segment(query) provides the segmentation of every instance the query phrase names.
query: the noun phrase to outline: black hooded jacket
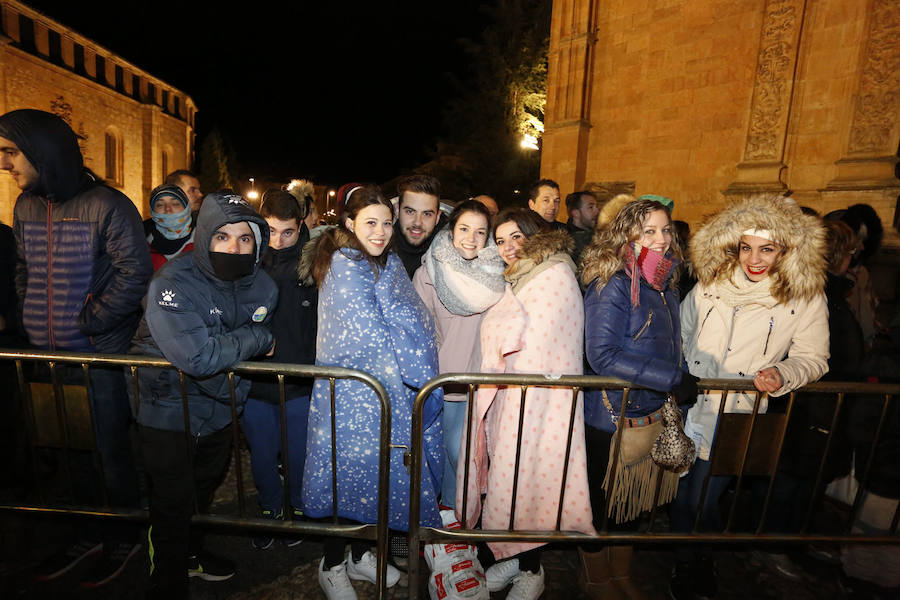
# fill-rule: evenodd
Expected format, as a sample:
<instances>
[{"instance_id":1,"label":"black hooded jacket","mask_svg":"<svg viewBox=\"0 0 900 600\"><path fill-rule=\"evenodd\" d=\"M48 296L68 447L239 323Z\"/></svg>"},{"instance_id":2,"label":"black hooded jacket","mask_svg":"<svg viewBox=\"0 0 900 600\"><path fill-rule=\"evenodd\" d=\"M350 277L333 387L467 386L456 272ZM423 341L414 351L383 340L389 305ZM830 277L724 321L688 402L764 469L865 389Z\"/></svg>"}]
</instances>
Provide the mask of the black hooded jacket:
<instances>
[{"instance_id":1,"label":"black hooded jacket","mask_svg":"<svg viewBox=\"0 0 900 600\"><path fill-rule=\"evenodd\" d=\"M263 258L262 267L278 286L279 300L271 324L272 330L279 333L274 355L263 359L272 362L311 365L315 364L317 332L317 306L318 290L315 285L304 285L298 275L298 267L304 248L310 237L308 228L302 222L297 242L292 246L278 250L267 248ZM273 377L254 377L250 394L252 398L273 403L280 402L278 385ZM286 378L285 392L287 400L310 394L312 381L307 379Z\"/></svg>"},{"instance_id":2,"label":"black hooded jacket","mask_svg":"<svg viewBox=\"0 0 900 600\"><path fill-rule=\"evenodd\" d=\"M39 174L39 180L19 195L14 210L14 228L17 248L16 287L24 329L32 345L46 349L124 353L140 317L140 304L153 270L138 211L126 196L102 183L85 167L75 134L61 118L46 112L27 109L14 111L0 116L0 135L14 142Z\"/></svg>"},{"instance_id":3,"label":"black hooded jacket","mask_svg":"<svg viewBox=\"0 0 900 600\"><path fill-rule=\"evenodd\" d=\"M266 222L239 195L209 194L199 211L194 250L167 262L153 277L145 300L146 311L133 341L131 353L162 356L190 376L187 383L191 430L194 435L207 435L225 428L231 421L229 384L225 371L238 362L266 353L272 347L273 337L269 327L278 297L276 285L260 267L262 256L268 245L269 231ZM184 423L178 373L171 369L141 369L138 423L158 429L183 431ZM217 278L210 261L209 248L213 235L222 225L248 221L256 239L256 259L252 274L235 281L224 281ZM247 397L251 381L236 377L236 397L240 408Z\"/></svg>"}]
</instances>

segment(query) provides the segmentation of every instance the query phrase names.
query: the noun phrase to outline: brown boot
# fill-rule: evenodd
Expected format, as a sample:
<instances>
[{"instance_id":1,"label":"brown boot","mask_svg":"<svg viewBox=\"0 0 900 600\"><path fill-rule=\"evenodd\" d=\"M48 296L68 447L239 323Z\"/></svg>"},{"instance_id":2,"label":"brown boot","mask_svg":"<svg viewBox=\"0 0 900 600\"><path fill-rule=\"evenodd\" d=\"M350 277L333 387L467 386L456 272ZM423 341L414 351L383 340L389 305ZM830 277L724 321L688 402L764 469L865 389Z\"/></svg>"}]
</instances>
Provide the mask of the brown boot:
<instances>
[{"instance_id":1,"label":"brown boot","mask_svg":"<svg viewBox=\"0 0 900 600\"><path fill-rule=\"evenodd\" d=\"M587 552L581 548L578 549L580 566L578 580L579 586L586 597L592 600L617 600L624 597L619 594L618 590L613 583L611 569L609 548L605 547L600 552Z\"/></svg>"},{"instance_id":2,"label":"brown boot","mask_svg":"<svg viewBox=\"0 0 900 600\"><path fill-rule=\"evenodd\" d=\"M631 580L630 574L633 551L633 546L612 546L609 548L610 556L610 571L613 585L617 590L618 598L634 600L644 600L646 596Z\"/></svg>"}]
</instances>

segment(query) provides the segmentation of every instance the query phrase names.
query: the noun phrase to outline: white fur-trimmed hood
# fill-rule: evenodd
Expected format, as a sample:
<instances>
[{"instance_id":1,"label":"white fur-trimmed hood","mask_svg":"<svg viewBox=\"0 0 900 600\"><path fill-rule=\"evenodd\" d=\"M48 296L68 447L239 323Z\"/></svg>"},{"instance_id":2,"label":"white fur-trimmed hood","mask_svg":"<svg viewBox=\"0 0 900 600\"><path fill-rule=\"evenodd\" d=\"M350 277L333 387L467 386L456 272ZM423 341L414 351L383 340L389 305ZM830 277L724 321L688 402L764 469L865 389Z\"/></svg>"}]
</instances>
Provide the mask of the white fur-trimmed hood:
<instances>
[{"instance_id":1,"label":"white fur-trimmed hood","mask_svg":"<svg viewBox=\"0 0 900 600\"><path fill-rule=\"evenodd\" d=\"M693 268L699 282L705 285L727 280L733 275L738 264L738 245L743 232L751 228L769 230L772 234L775 242L782 246L784 252L770 273L772 294L780 303L795 299L809 300L823 292L826 278L825 232L819 218L803 213L793 200L782 198L768 198L756 197L738 201L709 218L691 239L689 252Z\"/></svg>"}]
</instances>

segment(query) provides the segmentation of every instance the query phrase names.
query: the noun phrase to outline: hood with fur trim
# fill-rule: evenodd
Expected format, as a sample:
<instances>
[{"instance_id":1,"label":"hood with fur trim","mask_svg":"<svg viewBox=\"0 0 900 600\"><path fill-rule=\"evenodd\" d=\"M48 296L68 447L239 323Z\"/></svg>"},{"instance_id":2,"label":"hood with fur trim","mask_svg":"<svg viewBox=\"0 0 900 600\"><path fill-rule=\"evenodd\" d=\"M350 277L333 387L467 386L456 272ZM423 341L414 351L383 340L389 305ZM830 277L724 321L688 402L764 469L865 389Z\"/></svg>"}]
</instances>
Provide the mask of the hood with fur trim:
<instances>
[{"instance_id":1,"label":"hood with fur trim","mask_svg":"<svg viewBox=\"0 0 900 600\"><path fill-rule=\"evenodd\" d=\"M616 217L622 208L631 202L635 201L635 197L628 194L618 194L605 203L599 212L596 222L596 230L608 226Z\"/></svg>"},{"instance_id":2,"label":"hood with fur trim","mask_svg":"<svg viewBox=\"0 0 900 600\"><path fill-rule=\"evenodd\" d=\"M533 277L545 268L561 262L567 264L575 274L576 268L570 254L574 247L574 242L570 235L564 230L554 230L535 234L528 238L522 247L519 259L505 270L504 277L513 287L514 292L518 291Z\"/></svg>"},{"instance_id":3,"label":"hood with fur trim","mask_svg":"<svg viewBox=\"0 0 900 600\"><path fill-rule=\"evenodd\" d=\"M757 198L740 200L708 219L691 239L689 251L693 269L700 283L706 285L729 280L738 268L738 245L743 232L749 229L761 229L770 231L774 239L784 250L770 274L772 295L779 303L797 299L809 300L824 291L826 262L825 257L825 231L818 218L804 214L793 200L782 198Z\"/></svg>"}]
</instances>

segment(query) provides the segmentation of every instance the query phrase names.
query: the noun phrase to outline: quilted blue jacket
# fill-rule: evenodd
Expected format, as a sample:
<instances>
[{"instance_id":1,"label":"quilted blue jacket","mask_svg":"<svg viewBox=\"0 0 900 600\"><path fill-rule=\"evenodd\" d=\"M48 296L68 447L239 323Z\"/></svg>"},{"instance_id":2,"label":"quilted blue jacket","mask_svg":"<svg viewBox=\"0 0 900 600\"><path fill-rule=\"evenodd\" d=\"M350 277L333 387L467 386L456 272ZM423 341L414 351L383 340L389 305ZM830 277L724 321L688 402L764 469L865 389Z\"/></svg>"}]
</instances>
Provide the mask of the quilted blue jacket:
<instances>
[{"instance_id":1,"label":"quilted blue jacket","mask_svg":"<svg viewBox=\"0 0 900 600\"><path fill-rule=\"evenodd\" d=\"M269 230L265 221L240 196L215 194L207 195L200 210L196 229L194 250L169 261L155 273L145 298L146 310L133 340L130 353L164 357L187 375L186 388L192 433L197 436L208 435L224 428L231 423L230 392L227 370L236 363L264 354L272 347L273 339L269 326L278 299L278 291L274 282L259 266L263 252L268 246ZM171 431L184 431L184 421L179 376L176 370L144 368L139 371L140 395L137 419L141 425ZM249 223L256 239L256 263L253 273L235 281L224 281L217 278L209 257L209 245L215 232L224 225L243 221ZM249 379L235 376L236 406L241 413L251 384ZM133 384L127 390L133 395Z\"/></svg>"},{"instance_id":2,"label":"quilted blue jacket","mask_svg":"<svg viewBox=\"0 0 900 600\"><path fill-rule=\"evenodd\" d=\"M641 417L652 413L659 409L666 400L667 392L681 380L683 366L679 314L679 302L677 290L667 286L664 294L654 289L642 279L640 283L639 305L632 308L630 300L630 277L620 270L600 290L597 279L589 285L584 299L586 358L593 373L600 376L617 377L650 389L636 389L629 392L626 417ZM615 431L615 419L620 411L622 391L609 389L606 393L613 413L604 405L602 389L590 389L585 392L584 408L586 424L604 431Z\"/></svg>"}]
</instances>

